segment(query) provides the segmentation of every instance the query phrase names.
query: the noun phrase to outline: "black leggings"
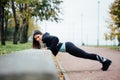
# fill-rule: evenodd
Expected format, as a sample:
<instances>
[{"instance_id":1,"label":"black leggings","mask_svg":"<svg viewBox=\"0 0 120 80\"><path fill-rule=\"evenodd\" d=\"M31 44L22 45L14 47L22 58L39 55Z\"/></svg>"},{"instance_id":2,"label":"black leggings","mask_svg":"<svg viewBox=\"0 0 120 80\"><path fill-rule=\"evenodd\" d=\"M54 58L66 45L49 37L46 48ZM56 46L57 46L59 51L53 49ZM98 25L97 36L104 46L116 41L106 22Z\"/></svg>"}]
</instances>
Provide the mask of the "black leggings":
<instances>
[{"instance_id":1,"label":"black leggings","mask_svg":"<svg viewBox=\"0 0 120 80\"><path fill-rule=\"evenodd\" d=\"M88 53L77 47L71 42L66 42L66 52L67 52L72 55L76 57L85 58L85 59L98 60L96 56L98 56L96 54Z\"/></svg>"}]
</instances>

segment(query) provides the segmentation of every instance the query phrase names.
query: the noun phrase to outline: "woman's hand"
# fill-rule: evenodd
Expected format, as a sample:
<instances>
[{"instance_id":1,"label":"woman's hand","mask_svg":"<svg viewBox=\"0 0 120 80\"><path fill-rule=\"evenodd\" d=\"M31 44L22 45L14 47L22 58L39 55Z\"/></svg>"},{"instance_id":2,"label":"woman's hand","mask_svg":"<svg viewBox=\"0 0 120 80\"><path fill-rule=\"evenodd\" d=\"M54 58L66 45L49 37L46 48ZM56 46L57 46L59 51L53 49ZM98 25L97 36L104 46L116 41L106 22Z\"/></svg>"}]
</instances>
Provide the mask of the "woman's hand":
<instances>
[{"instance_id":1,"label":"woman's hand","mask_svg":"<svg viewBox=\"0 0 120 80\"><path fill-rule=\"evenodd\" d=\"M47 50L49 48L45 47L43 48L41 48Z\"/></svg>"}]
</instances>

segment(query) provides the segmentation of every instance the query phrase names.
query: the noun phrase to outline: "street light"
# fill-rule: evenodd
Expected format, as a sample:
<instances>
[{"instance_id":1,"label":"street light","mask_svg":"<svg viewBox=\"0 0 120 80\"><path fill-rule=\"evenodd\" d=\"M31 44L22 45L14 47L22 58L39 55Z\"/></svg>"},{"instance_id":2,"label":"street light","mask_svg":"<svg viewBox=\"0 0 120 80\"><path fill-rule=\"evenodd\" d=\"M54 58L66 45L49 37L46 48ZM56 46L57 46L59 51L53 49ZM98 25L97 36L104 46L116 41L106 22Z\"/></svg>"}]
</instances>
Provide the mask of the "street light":
<instances>
[{"instance_id":1,"label":"street light","mask_svg":"<svg viewBox=\"0 0 120 80\"><path fill-rule=\"evenodd\" d=\"M98 20L97 33L97 46L99 46L99 11L100 5L100 1L98 1Z\"/></svg>"},{"instance_id":2,"label":"street light","mask_svg":"<svg viewBox=\"0 0 120 80\"><path fill-rule=\"evenodd\" d=\"M83 45L83 19L82 21L83 17L83 14L81 12L81 45Z\"/></svg>"}]
</instances>

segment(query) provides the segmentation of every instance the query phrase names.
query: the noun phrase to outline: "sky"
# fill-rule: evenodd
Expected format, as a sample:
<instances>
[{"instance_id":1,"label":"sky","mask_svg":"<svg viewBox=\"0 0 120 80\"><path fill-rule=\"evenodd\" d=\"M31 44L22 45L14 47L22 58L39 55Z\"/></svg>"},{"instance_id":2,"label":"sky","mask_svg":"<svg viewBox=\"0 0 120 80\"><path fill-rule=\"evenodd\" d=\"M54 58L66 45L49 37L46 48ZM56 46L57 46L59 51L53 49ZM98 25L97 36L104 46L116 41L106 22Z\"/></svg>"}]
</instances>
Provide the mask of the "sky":
<instances>
[{"instance_id":1,"label":"sky","mask_svg":"<svg viewBox=\"0 0 120 80\"><path fill-rule=\"evenodd\" d=\"M97 40L99 35L99 45L103 45L112 44L114 43L110 41L105 41L104 38L104 33L108 31L109 30L105 27L109 25L108 24L106 21L110 20L109 9L109 8L111 4L114 0L70 0L64 0L62 6L61 6L63 11L63 15L59 16L63 19L62 21L58 23L52 22L48 22L38 23L42 26L40 28L43 33L45 32L49 32L52 35L58 36L60 40L60 42L63 42L70 41L76 44L77 45L81 45L82 41L85 45L97 45ZM98 2L98 1L99 1L99 5Z\"/></svg>"}]
</instances>

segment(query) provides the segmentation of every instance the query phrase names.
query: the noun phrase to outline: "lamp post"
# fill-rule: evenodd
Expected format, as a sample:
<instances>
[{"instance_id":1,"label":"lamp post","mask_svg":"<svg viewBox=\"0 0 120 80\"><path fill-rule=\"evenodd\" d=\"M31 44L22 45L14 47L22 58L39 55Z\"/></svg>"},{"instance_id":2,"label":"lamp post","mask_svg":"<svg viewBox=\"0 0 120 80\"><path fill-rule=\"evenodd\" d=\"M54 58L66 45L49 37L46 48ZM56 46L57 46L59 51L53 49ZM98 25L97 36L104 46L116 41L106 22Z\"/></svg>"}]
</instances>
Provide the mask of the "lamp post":
<instances>
[{"instance_id":1,"label":"lamp post","mask_svg":"<svg viewBox=\"0 0 120 80\"><path fill-rule=\"evenodd\" d=\"M98 20L97 33L97 46L99 46L99 11L100 5L100 1L98 1Z\"/></svg>"},{"instance_id":2,"label":"lamp post","mask_svg":"<svg viewBox=\"0 0 120 80\"><path fill-rule=\"evenodd\" d=\"M83 14L81 12L81 45L83 45L83 21L82 23Z\"/></svg>"}]
</instances>

